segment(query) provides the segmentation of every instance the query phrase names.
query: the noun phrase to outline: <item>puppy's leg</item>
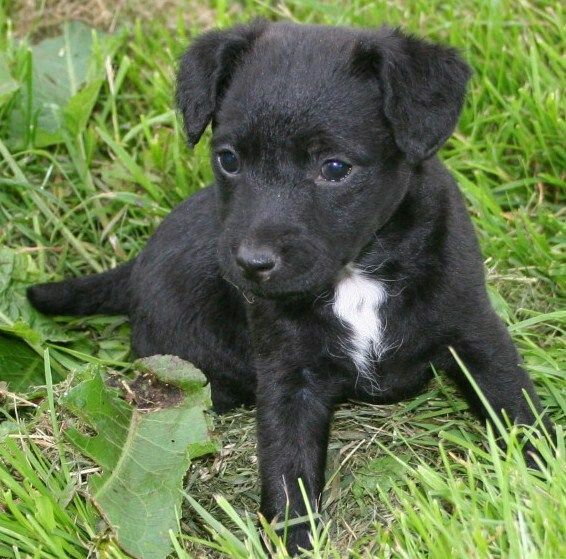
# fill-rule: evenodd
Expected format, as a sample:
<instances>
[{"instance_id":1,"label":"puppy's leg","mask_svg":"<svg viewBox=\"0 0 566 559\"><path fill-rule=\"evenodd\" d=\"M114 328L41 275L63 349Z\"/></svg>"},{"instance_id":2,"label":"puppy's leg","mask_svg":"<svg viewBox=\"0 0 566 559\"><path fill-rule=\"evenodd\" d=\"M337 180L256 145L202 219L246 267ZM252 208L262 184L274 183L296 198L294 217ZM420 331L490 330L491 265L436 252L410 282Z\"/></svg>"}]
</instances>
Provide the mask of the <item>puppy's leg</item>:
<instances>
[{"instance_id":1,"label":"puppy's leg","mask_svg":"<svg viewBox=\"0 0 566 559\"><path fill-rule=\"evenodd\" d=\"M317 510L320 496L324 483L324 472L330 422L336 399L329 382L324 383L311 369L298 369L293 371L261 371L258 375L257 408L259 462L261 481L261 512L270 521L275 518L279 521L284 520L287 507L290 518L306 515L304 500L297 480L302 479L312 510ZM303 523L288 529L287 548L291 554L297 553L299 547L310 548L308 523Z\"/></svg>"},{"instance_id":2,"label":"puppy's leg","mask_svg":"<svg viewBox=\"0 0 566 559\"><path fill-rule=\"evenodd\" d=\"M225 413L237 407L254 405L255 399L255 377L249 374L251 367L247 364L247 370L238 370L233 368L226 373L216 370L209 376L211 387L211 395L214 411L219 414Z\"/></svg>"},{"instance_id":3,"label":"puppy's leg","mask_svg":"<svg viewBox=\"0 0 566 559\"><path fill-rule=\"evenodd\" d=\"M535 418L531 405L539 412L542 408L531 379L521 365L521 360L508 332L501 320L493 312L479 319L471 319L466 334L454 344L454 348L496 414L500 417L506 416L513 424L534 425ZM489 420L489 414L457 363L453 363L448 369L463 390L474 410ZM528 461L532 464L532 459L527 455Z\"/></svg>"}]
</instances>

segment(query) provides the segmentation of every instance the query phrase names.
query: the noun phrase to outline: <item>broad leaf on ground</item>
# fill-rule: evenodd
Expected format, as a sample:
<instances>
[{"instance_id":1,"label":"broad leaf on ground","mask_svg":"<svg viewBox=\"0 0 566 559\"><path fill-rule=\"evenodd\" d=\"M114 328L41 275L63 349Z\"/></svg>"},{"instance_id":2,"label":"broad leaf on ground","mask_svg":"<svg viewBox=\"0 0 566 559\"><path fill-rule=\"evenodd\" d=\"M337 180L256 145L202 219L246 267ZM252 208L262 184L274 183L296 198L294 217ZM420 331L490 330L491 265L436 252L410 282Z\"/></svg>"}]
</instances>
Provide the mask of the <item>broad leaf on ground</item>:
<instances>
[{"instance_id":1,"label":"broad leaf on ground","mask_svg":"<svg viewBox=\"0 0 566 559\"><path fill-rule=\"evenodd\" d=\"M47 341L54 342L71 342L75 337L67 333L55 322L49 318L38 313L29 303L25 294L26 286L39 280L39 273L30 255L18 253L8 248L0 247L0 380L8 383L9 390L16 392L26 392L30 387L45 384L41 345ZM53 379L56 383L60 378L56 371L53 371Z\"/></svg>"},{"instance_id":2,"label":"broad leaf on ground","mask_svg":"<svg viewBox=\"0 0 566 559\"><path fill-rule=\"evenodd\" d=\"M80 22L64 23L61 35L45 39L31 48L32 74L29 87L26 83L22 89L19 109L12 111L10 121L10 134L12 143L19 146L25 143L31 128L33 132L32 144L36 147L43 147L63 141L66 128L71 134L77 134L84 129L95 103L104 75L104 59L112 54L119 44L121 37L109 35L91 28Z\"/></svg>"},{"instance_id":3,"label":"broad leaf on ground","mask_svg":"<svg viewBox=\"0 0 566 559\"><path fill-rule=\"evenodd\" d=\"M210 435L210 418L205 412L210 406L210 390L202 373L189 363L173 356L154 356L136 362L138 373L135 379L126 385L124 379L111 377L105 383L100 368L93 367L82 382L73 388L62 398L61 403L78 418L78 425L66 431L66 435L76 447L102 467L103 473L90 478L89 485L92 500L115 533L118 543L131 555L145 559L162 559L172 550L168 531L175 528L181 504L181 483L191 459L214 451L216 447ZM85 435L80 432L81 426L96 430L96 435Z\"/></svg>"},{"instance_id":4,"label":"broad leaf on ground","mask_svg":"<svg viewBox=\"0 0 566 559\"><path fill-rule=\"evenodd\" d=\"M31 256L5 248L0 247L0 330L19 337L32 344L41 343L45 341L60 342L72 341L75 337L67 333L54 321L36 311L28 302L25 292L27 286L39 280L39 274Z\"/></svg>"},{"instance_id":5,"label":"broad leaf on ground","mask_svg":"<svg viewBox=\"0 0 566 559\"><path fill-rule=\"evenodd\" d=\"M14 80L11 77L5 55L0 54L0 107L9 101L12 96L19 88L20 84Z\"/></svg>"},{"instance_id":6,"label":"broad leaf on ground","mask_svg":"<svg viewBox=\"0 0 566 559\"><path fill-rule=\"evenodd\" d=\"M0 382L6 382L9 390L16 393L26 392L30 387L44 384L44 369L43 360L40 355L19 339L0 334Z\"/></svg>"}]
</instances>

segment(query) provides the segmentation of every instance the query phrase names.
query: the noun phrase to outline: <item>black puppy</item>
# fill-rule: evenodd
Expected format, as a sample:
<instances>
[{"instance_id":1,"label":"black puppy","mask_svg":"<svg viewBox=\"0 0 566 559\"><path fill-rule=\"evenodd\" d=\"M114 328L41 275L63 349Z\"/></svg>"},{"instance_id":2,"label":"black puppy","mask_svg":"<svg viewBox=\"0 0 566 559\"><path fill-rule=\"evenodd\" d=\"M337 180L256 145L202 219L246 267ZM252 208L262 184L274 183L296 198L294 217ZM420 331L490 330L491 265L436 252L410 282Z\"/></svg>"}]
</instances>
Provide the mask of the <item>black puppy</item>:
<instances>
[{"instance_id":1,"label":"black puppy","mask_svg":"<svg viewBox=\"0 0 566 559\"><path fill-rule=\"evenodd\" d=\"M32 287L28 297L38 309L51 314L125 313L131 318L135 354L176 354L198 365L210 379L215 409L220 412L257 401L259 456L262 489L261 510L268 519L283 517L287 503L293 516L306 512L296 479L301 478L315 508L322 489L329 426L335 405L350 398L383 404L413 396L431 379L431 363L459 381L473 405L479 404L448 349L451 345L461 357L494 409L523 424L535 420L522 391L538 406L538 400L507 330L491 308L486 292L482 261L473 228L457 185L435 154L456 127L470 71L454 50L410 37L392 29L367 30L259 22L203 35L187 50L180 65L177 97L190 143L195 144L211 120L213 127L213 166L217 181L185 201L170 214L135 260L103 274ZM289 550L309 546L309 529L303 523L290 531Z\"/></svg>"}]
</instances>

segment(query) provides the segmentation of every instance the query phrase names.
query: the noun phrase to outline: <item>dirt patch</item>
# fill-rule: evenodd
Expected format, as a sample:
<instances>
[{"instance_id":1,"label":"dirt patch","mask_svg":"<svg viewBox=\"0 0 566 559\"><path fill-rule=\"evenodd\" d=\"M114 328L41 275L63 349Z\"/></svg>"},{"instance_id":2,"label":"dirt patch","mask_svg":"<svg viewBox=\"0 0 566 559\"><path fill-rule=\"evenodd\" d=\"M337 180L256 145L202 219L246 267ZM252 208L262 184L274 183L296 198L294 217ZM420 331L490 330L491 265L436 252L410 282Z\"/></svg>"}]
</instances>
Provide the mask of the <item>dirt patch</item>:
<instances>
[{"instance_id":1,"label":"dirt patch","mask_svg":"<svg viewBox=\"0 0 566 559\"><path fill-rule=\"evenodd\" d=\"M159 409L173 407L178 405L183 401L185 396L183 391L179 388L170 384L164 383L149 373L139 374L133 381L127 381L120 375L113 375L107 380L108 385L118 389L122 392L124 399L141 411L155 411Z\"/></svg>"}]
</instances>

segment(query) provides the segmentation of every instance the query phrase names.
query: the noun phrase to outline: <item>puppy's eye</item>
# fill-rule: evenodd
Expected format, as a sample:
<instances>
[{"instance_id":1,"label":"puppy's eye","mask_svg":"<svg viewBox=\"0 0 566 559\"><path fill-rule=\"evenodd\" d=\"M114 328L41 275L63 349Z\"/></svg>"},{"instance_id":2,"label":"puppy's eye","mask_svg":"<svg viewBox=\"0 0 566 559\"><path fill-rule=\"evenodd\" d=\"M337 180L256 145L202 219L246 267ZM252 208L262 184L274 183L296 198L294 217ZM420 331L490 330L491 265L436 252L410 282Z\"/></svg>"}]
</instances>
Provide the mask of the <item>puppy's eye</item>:
<instances>
[{"instance_id":1,"label":"puppy's eye","mask_svg":"<svg viewBox=\"0 0 566 559\"><path fill-rule=\"evenodd\" d=\"M352 166L345 162L337 159L331 159L324 162L321 168L321 174L322 178L328 181L338 182L346 178L349 174L352 168Z\"/></svg>"},{"instance_id":2,"label":"puppy's eye","mask_svg":"<svg viewBox=\"0 0 566 559\"><path fill-rule=\"evenodd\" d=\"M240 169L240 162L237 155L233 151L229 150L222 150L217 156L218 162L223 171L229 174L236 174Z\"/></svg>"}]
</instances>

